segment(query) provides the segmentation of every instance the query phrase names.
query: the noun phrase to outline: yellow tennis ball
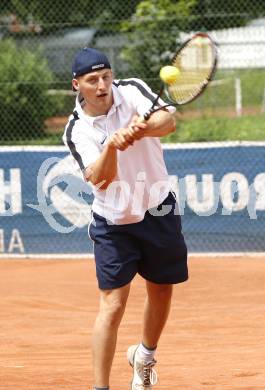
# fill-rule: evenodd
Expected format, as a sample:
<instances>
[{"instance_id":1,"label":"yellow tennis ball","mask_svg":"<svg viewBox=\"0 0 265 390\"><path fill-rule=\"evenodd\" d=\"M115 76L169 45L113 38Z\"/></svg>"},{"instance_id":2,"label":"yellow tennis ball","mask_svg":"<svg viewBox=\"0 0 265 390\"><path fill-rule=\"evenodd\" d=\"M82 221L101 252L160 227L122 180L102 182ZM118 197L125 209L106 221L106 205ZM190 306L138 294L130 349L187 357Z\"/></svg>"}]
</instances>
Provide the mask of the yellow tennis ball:
<instances>
[{"instance_id":1,"label":"yellow tennis ball","mask_svg":"<svg viewBox=\"0 0 265 390\"><path fill-rule=\"evenodd\" d=\"M174 66L165 66L160 69L160 73L159 73L161 80L165 83L169 85L174 84L178 78L180 74L180 72L178 68Z\"/></svg>"}]
</instances>

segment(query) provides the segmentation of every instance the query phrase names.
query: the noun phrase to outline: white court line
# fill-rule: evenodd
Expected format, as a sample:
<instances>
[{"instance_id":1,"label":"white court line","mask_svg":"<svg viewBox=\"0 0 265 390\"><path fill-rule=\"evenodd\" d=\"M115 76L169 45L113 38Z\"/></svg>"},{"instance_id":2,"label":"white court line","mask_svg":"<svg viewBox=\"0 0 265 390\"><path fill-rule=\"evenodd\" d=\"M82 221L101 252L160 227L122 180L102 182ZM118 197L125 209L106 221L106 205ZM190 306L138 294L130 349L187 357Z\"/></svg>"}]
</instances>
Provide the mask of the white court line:
<instances>
[{"instance_id":1,"label":"white court line","mask_svg":"<svg viewBox=\"0 0 265 390\"><path fill-rule=\"evenodd\" d=\"M246 257L250 258L255 257L265 257L265 252L215 252L209 253L199 252L193 253L195 252L192 252L187 255L190 257L208 257L206 258L214 257L212 258L221 257L225 257L223 258L232 257Z\"/></svg>"},{"instance_id":2,"label":"white court line","mask_svg":"<svg viewBox=\"0 0 265 390\"><path fill-rule=\"evenodd\" d=\"M94 255L89 253L90 254L31 254L10 254L6 253L4 254L0 254L0 260L3 259L56 259L69 260L78 259L76 260L85 259L90 259L88 260L94 259ZM247 258L256 257L265 257L265 252L206 252L208 253L200 252L189 252L189 258L203 257L212 258L221 257L225 258L230 257L249 257Z\"/></svg>"},{"instance_id":3,"label":"white court line","mask_svg":"<svg viewBox=\"0 0 265 390\"><path fill-rule=\"evenodd\" d=\"M162 143L162 149L199 149L212 148L235 147L242 146L247 147L260 146L265 147L265 141L216 141L214 142L202 142L180 143ZM0 153L3 152L69 152L68 148L63 145L53 145L49 146L41 145L25 145L19 146L13 145L15 146L0 146Z\"/></svg>"},{"instance_id":4,"label":"white court line","mask_svg":"<svg viewBox=\"0 0 265 390\"><path fill-rule=\"evenodd\" d=\"M66 146L60 145L52 145L48 146L42 145L36 145L30 146L32 145L25 145L19 146L13 145L15 146L0 146L0 152L67 152L69 151Z\"/></svg>"},{"instance_id":5,"label":"white court line","mask_svg":"<svg viewBox=\"0 0 265 390\"><path fill-rule=\"evenodd\" d=\"M253 147L258 146L263 147L265 146L265 142L263 141L216 141L212 142L202 142L180 143L166 143L162 144L162 148L165 149L196 149L214 148L235 147Z\"/></svg>"},{"instance_id":6,"label":"white court line","mask_svg":"<svg viewBox=\"0 0 265 390\"><path fill-rule=\"evenodd\" d=\"M0 368L23 368L26 366L22 365L1 365L0 363Z\"/></svg>"},{"instance_id":7,"label":"white court line","mask_svg":"<svg viewBox=\"0 0 265 390\"><path fill-rule=\"evenodd\" d=\"M56 259L60 260L60 259L64 260L83 259L94 259L94 255L92 254L82 254L76 253L78 254L36 254L15 254L3 253L5 254L0 254L0 259Z\"/></svg>"}]
</instances>

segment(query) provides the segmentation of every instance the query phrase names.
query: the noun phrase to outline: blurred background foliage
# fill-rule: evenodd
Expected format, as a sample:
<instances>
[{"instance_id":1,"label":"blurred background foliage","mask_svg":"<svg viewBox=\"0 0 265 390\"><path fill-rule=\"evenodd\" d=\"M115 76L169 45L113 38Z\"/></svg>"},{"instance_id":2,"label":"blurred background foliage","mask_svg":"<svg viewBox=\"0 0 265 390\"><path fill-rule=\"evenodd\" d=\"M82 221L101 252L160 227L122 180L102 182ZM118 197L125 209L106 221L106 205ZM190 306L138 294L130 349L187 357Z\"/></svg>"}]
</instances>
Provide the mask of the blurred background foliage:
<instances>
[{"instance_id":1,"label":"blurred background foliage","mask_svg":"<svg viewBox=\"0 0 265 390\"><path fill-rule=\"evenodd\" d=\"M197 31L208 31L213 35L221 49L220 55L230 45L233 54L238 52L239 58L243 64L244 39L251 38L244 52L253 58L265 52L265 4L263 0L131 0L106 2L102 0L45 0L1 0L0 17L0 56L1 86L0 95L1 113L0 144L25 143L60 143L61 133L74 104L75 97L71 91L71 65L74 54L83 46L92 46L104 51L109 55L116 78L141 77L157 92L160 82L158 76L160 66L168 62L185 35ZM228 65L224 67L220 65L213 84L202 97L192 104L179 110L179 131L170 137L171 141L191 141L231 139L264 139L263 123L265 107L265 86L264 67L258 60L250 68L247 62L240 66ZM245 129L252 123L249 132Z\"/></svg>"}]
</instances>

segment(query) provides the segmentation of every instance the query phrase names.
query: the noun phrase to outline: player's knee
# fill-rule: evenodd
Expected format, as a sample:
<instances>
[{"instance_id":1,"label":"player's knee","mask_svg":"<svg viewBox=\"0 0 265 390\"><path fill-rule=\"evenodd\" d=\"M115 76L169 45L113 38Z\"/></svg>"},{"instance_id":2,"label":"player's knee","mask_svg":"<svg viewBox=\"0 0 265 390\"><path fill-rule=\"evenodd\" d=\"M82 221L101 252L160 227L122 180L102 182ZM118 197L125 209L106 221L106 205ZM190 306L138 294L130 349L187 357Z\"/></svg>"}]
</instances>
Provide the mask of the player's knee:
<instances>
[{"instance_id":1,"label":"player's knee","mask_svg":"<svg viewBox=\"0 0 265 390\"><path fill-rule=\"evenodd\" d=\"M110 326L116 326L120 321L124 312L126 306L127 298L127 294L125 294L118 296L114 296L111 294L101 302L100 309L100 317Z\"/></svg>"},{"instance_id":2,"label":"player's knee","mask_svg":"<svg viewBox=\"0 0 265 390\"><path fill-rule=\"evenodd\" d=\"M152 284L152 286L149 286L148 291L147 289L149 298L154 299L162 303L171 298L173 289L173 285L165 284L160 284L162 285L156 284Z\"/></svg>"},{"instance_id":3,"label":"player's knee","mask_svg":"<svg viewBox=\"0 0 265 390\"><path fill-rule=\"evenodd\" d=\"M127 303L122 300L116 300L110 303L109 303L107 307L105 305L105 308L102 314L103 317L110 327L116 326L119 324L124 312L126 304Z\"/></svg>"}]
</instances>

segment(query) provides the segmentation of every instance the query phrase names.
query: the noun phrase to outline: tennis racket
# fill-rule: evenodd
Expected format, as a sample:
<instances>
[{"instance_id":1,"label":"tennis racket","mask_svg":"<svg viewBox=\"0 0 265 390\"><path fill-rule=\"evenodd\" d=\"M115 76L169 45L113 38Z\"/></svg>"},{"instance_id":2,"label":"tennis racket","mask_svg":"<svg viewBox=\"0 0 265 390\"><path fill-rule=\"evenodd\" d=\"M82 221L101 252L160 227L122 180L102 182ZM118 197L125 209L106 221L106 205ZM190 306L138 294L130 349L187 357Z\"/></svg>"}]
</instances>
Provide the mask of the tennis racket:
<instances>
[{"instance_id":1,"label":"tennis racket","mask_svg":"<svg viewBox=\"0 0 265 390\"><path fill-rule=\"evenodd\" d=\"M181 46L176 53L170 65L175 67L179 70L179 74L175 82L168 84L163 83L163 84L159 93L154 101L150 110L144 114L144 119L147 121L153 113L169 106L175 106L184 105L194 100L199 97L213 78L217 64L217 51L216 46L208 34L200 32L194 35ZM158 103L163 94L165 95L164 101L169 103L162 106Z\"/></svg>"}]
</instances>

